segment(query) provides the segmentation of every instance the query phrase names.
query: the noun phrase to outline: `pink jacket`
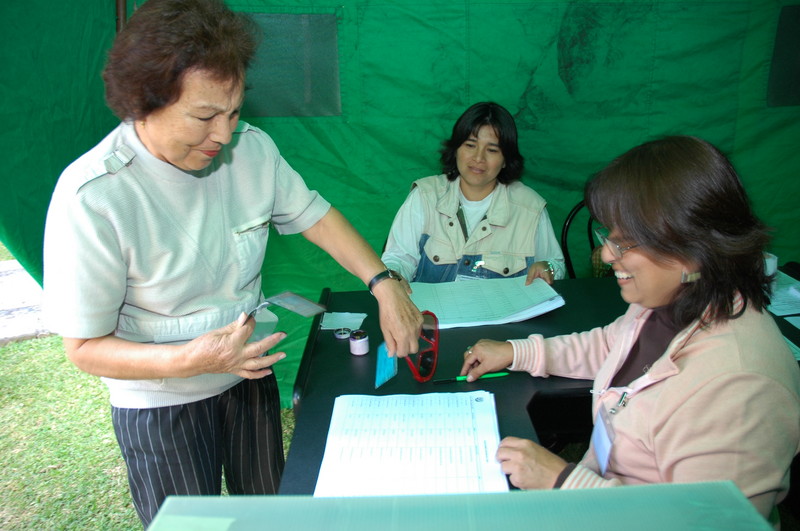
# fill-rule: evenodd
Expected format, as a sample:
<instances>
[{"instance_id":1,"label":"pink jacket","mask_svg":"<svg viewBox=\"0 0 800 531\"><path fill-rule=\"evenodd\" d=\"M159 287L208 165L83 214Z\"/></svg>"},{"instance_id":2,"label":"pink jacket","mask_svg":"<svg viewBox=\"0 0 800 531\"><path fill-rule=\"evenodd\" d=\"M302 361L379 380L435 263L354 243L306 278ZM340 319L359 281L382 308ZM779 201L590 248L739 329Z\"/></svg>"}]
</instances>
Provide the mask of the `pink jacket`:
<instances>
[{"instance_id":1,"label":"pink jacket","mask_svg":"<svg viewBox=\"0 0 800 531\"><path fill-rule=\"evenodd\" d=\"M789 484L789 470L793 456L800 452L800 369L771 316L748 308L740 318L702 327L695 321L675 337L664 354L655 362L649 371L626 387L609 387L612 378L624 361L652 310L633 304L623 316L604 328L546 339L539 335L511 342L514 348L513 370L523 370L540 377L555 376L594 379L593 419L601 407L617 410L609 416L616 433L606 474L601 477L593 446L560 488L584 488L669 482L682 483L732 479L762 515L768 518L776 503L785 497ZM628 393L624 406L617 406L623 393Z\"/></svg>"}]
</instances>

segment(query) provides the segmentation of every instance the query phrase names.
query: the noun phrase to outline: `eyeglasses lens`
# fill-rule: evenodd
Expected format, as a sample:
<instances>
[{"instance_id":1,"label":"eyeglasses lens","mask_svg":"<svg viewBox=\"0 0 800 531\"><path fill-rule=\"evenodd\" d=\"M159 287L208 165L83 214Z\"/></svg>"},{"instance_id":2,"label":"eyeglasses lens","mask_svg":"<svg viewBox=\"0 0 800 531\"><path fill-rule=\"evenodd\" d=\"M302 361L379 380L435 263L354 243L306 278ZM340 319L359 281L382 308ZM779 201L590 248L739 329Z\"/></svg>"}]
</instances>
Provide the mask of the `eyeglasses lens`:
<instances>
[{"instance_id":1,"label":"eyeglasses lens","mask_svg":"<svg viewBox=\"0 0 800 531\"><path fill-rule=\"evenodd\" d=\"M622 250L619 245L612 241L608 237L607 232L599 229L595 229L595 234L597 238L601 245L605 246L608 250L616 259L621 259L623 254Z\"/></svg>"}]
</instances>

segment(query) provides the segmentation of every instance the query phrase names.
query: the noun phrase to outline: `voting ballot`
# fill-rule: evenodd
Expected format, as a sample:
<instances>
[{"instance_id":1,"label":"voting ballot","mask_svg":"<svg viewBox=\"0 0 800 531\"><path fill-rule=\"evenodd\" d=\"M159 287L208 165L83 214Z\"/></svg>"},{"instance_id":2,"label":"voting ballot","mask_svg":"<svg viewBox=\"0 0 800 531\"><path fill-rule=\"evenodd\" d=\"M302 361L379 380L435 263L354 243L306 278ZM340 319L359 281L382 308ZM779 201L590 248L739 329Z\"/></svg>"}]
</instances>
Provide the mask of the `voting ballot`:
<instances>
[{"instance_id":1,"label":"voting ballot","mask_svg":"<svg viewBox=\"0 0 800 531\"><path fill-rule=\"evenodd\" d=\"M336 398L324 455L314 495L318 497L501 492L508 491L508 484L495 455L499 440L494 396L485 390L463 393L435 393L416 395L390 395L386 396L346 395Z\"/></svg>"}]
</instances>

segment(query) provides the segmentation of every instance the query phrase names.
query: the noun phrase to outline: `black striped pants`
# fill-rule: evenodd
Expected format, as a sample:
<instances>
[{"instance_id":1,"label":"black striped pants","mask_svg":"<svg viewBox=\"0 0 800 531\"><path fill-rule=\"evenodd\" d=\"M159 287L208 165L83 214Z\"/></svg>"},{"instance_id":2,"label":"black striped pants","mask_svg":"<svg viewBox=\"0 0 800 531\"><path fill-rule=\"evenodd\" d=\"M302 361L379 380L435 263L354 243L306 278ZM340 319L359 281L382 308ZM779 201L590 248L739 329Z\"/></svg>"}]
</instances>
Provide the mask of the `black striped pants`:
<instances>
[{"instance_id":1,"label":"black striped pants","mask_svg":"<svg viewBox=\"0 0 800 531\"><path fill-rule=\"evenodd\" d=\"M128 409L112 407L112 419L117 439L128 469L128 478L134 505L143 524L146 529L167 495L219 495L221 491L221 474L223 470L229 494L273 494L277 492L284 465L279 395L274 374L257 380L245 380L217 396L189 404L151 409Z\"/></svg>"}]
</instances>

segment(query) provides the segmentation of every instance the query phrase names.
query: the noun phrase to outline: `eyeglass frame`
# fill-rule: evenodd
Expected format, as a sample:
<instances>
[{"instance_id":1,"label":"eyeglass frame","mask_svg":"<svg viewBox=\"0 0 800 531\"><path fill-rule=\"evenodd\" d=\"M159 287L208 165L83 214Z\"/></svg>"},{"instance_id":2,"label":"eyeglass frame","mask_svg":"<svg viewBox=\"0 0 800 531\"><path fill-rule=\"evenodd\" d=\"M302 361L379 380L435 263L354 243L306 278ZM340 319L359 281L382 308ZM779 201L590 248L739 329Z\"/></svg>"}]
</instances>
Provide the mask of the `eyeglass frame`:
<instances>
[{"instance_id":1,"label":"eyeglass frame","mask_svg":"<svg viewBox=\"0 0 800 531\"><path fill-rule=\"evenodd\" d=\"M620 259L623 257L624 253L632 249L640 246L642 244L636 244L625 247L622 247L617 243L609 238L603 231L605 229L598 229L594 229L595 236L597 237L601 244L610 250L612 254L616 259Z\"/></svg>"},{"instance_id":2,"label":"eyeglass frame","mask_svg":"<svg viewBox=\"0 0 800 531\"><path fill-rule=\"evenodd\" d=\"M423 320L427 315L432 321L433 340L424 335L425 325L423 321L423 327L420 331L420 338L431 346L421 350L418 353L409 355L405 358L415 380L421 383L424 383L432 379L436 369L438 360L439 336L439 332L438 319L434 313L426 310L422 312ZM431 368L429 374L423 376L419 369L422 363L424 355L429 351L433 353L433 358ZM417 360L412 362L412 356Z\"/></svg>"}]
</instances>

